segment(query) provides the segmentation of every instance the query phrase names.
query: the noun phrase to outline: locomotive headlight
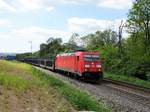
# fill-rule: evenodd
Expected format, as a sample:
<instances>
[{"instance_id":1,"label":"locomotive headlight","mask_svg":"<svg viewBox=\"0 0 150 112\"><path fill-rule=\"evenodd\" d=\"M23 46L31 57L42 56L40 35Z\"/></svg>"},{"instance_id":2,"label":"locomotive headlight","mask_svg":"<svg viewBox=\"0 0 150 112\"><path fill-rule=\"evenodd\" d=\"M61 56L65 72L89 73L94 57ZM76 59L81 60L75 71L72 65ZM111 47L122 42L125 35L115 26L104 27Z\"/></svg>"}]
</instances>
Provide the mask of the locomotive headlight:
<instances>
[{"instance_id":1,"label":"locomotive headlight","mask_svg":"<svg viewBox=\"0 0 150 112\"><path fill-rule=\"evenodd\" d=\"M87 69L84 70L87 71Z\"/></svg>"},{"instance_id":2,"label":"locomotive headlight","mask_svg":"<svg viewBox=\"0 0 150 112\"><path fill-rule=\"evenodd\" d=\"M97 68L101 68L101 65L96 65Z\"/></svg>"},{"instance_id":3,"label":"locomotive headlight","mask_svg":"<svg viewBox=\"0 0 150 112\"><path fill-rule=\"evenodd\" d=\"M89 68L91 66L89 65L85 65L85 68Z\"/></svg>"}]
</instances>

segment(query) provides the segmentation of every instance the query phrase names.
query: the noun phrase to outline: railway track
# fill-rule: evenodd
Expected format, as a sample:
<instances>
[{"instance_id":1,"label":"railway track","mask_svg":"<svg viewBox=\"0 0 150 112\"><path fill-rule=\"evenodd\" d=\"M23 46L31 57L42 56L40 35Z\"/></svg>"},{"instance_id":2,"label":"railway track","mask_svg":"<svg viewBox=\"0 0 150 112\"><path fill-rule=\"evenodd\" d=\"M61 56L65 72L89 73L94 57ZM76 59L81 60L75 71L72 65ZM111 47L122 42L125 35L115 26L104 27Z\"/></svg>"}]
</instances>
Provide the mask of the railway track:
<instances>
[{"instance_id":1,"label":"railway track","mask_svg":"<svg viewBox=\"0 0 150 112\"><path fill-rule=\"evenodd\" d=\"M109 78L104 78L103 81L106 82L111 83L116 85L123 86L127 88L128 88L140 91L144 93L150 94L150 88L148 88L137 85L126 82L122 81L113 80Z\"/></svg>"}]
</instances>

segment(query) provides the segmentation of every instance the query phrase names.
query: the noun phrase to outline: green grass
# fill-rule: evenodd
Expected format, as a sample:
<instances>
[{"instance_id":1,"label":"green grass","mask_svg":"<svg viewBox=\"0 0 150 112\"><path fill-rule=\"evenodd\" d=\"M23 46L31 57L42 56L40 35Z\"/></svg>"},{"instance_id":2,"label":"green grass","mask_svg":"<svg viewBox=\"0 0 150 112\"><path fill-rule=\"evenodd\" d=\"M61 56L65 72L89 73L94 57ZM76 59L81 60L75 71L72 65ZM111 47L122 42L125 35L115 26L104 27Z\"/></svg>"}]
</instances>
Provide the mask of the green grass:
<instances>
[{"instance_id":1,"label":"green grass","mask_svg":"<svg viewBox=\"0 0 150 112\"><path fill-rule=\"evenodd\" d=\"M84 110L100 112L110 112L111 110L102 103L100 103L95 99L92 97L86 92L77 88L76 88L70 84L65 82L62 80L50 75L48 75L44 73L40 72L40 71L33 68L33 74L37 77L41 79L39 80L44 80L45 82L46 83L53 87L62 95L75 107L79 110Z\"/></svg>"},{"instance_id":2,"label":"green grass","mask_svg":"<svg viewBox=\"0 0 150 112\"><path fill-rule=\"evenodd\" d=\"M4 73L6 72L1 72L0 75L0 85L3 85L8 88L12 87L22 91L27 89L29 85L28 86L28 81L23 79L22 77L21 79L21 77L10 74Z\"/></svg>"},{"instance_id":3,"label":"green grass","mask_svg":"<svg viewBox=\"0 0 150 112\"><path fill-rule=\"evenodd\" d=\"M150 82L146 81L133 77L126 76L122 75L117 75L110 73L104 73L104 78L110 78L114 80L123 81L134 84L145 87L150 88Z\"/></svg>"},{"instance_id":4,"label":"green grass","mask_svg":"<svg viewBox=\"0 0 150 112\"><path fill-rule=\"evenodd\" d=\"M19 68L22 69L21 67L23 67L22 65L24 64L20 64L16 62L11 63L13 62L3 61L5 60L1 61L0 62L0 85L2 85L7 88L11 88L22 91L26 90L29 86L29 82L20 76L16 74L20 74L21 73L19 69L19 73L17 70L17 66L20 67L18 66L22 66ZM24 65L25 67L25 64ZM27 65L26 66L27 68Z\"/></svg>"},{"instance_id":5,"label":"green grass","mask_svg":"<svg viewBox=\"0 0 150 112\"><path fill-rule=\"evenodd\" d=\"M42 87L47 86L43 81L38 79L39 78L34 77L32 73L33 73L32 70L32 66L28 64L22 63L15 61L10 61L0 60L0 85L2 85L7 88L11 88L16 90L23 91L27 90L28 88L32 88L34 86Z\"/></svg>"}]
</instances>

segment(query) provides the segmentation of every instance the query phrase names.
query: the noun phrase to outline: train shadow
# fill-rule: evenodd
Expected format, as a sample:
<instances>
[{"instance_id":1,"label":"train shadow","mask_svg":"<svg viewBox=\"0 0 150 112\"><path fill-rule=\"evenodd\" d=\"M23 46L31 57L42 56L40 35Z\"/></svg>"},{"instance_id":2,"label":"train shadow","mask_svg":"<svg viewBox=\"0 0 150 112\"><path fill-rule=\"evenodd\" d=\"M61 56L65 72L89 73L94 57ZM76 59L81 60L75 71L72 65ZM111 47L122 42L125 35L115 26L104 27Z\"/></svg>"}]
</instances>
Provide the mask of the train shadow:
<instances>
[{"instance_id":1,"label":"train shadow","mask_svg":"<svg viewBox=\"0 0 150 112\"><path fill-rule=\"evenodd\" d=\"M99 85L104 81L102 79L97 81L98 80L91 80L93 79L89 80L91 79L86 79L83 77L76 76L76 74L68 73L70 72L60 71L51 71L57 73L58 73L58 74L63 76L66 77L67 77L80 82L83 83L91 84L95 85Z\"/></svg>"}]
</instances>

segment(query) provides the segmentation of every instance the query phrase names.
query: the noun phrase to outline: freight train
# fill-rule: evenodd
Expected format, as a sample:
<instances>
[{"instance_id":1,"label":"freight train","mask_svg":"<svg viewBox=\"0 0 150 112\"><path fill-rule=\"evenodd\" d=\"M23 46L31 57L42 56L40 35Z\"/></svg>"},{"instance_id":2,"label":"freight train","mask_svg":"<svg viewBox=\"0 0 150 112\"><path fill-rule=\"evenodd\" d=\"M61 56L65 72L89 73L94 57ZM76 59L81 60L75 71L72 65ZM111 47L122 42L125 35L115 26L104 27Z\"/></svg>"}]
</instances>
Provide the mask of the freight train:
<instances>
[{"instance_id":1,"label":"freight train","mask_svg":"<svg viewBox=\"0 0 150 112\"><path fill-rule=\"evenodd\" d=\"M59 54L53 59L23 59L22 61L33 64L34 65L42 67L49 69L53 71L62 71L70 74L76 77L76 78L85 79L83 80L99 81L103 79L102 63L101 62L100 57L98 52L89 52L77 51L79 52L69 53Z\"/></svg>"}]
</instances>

